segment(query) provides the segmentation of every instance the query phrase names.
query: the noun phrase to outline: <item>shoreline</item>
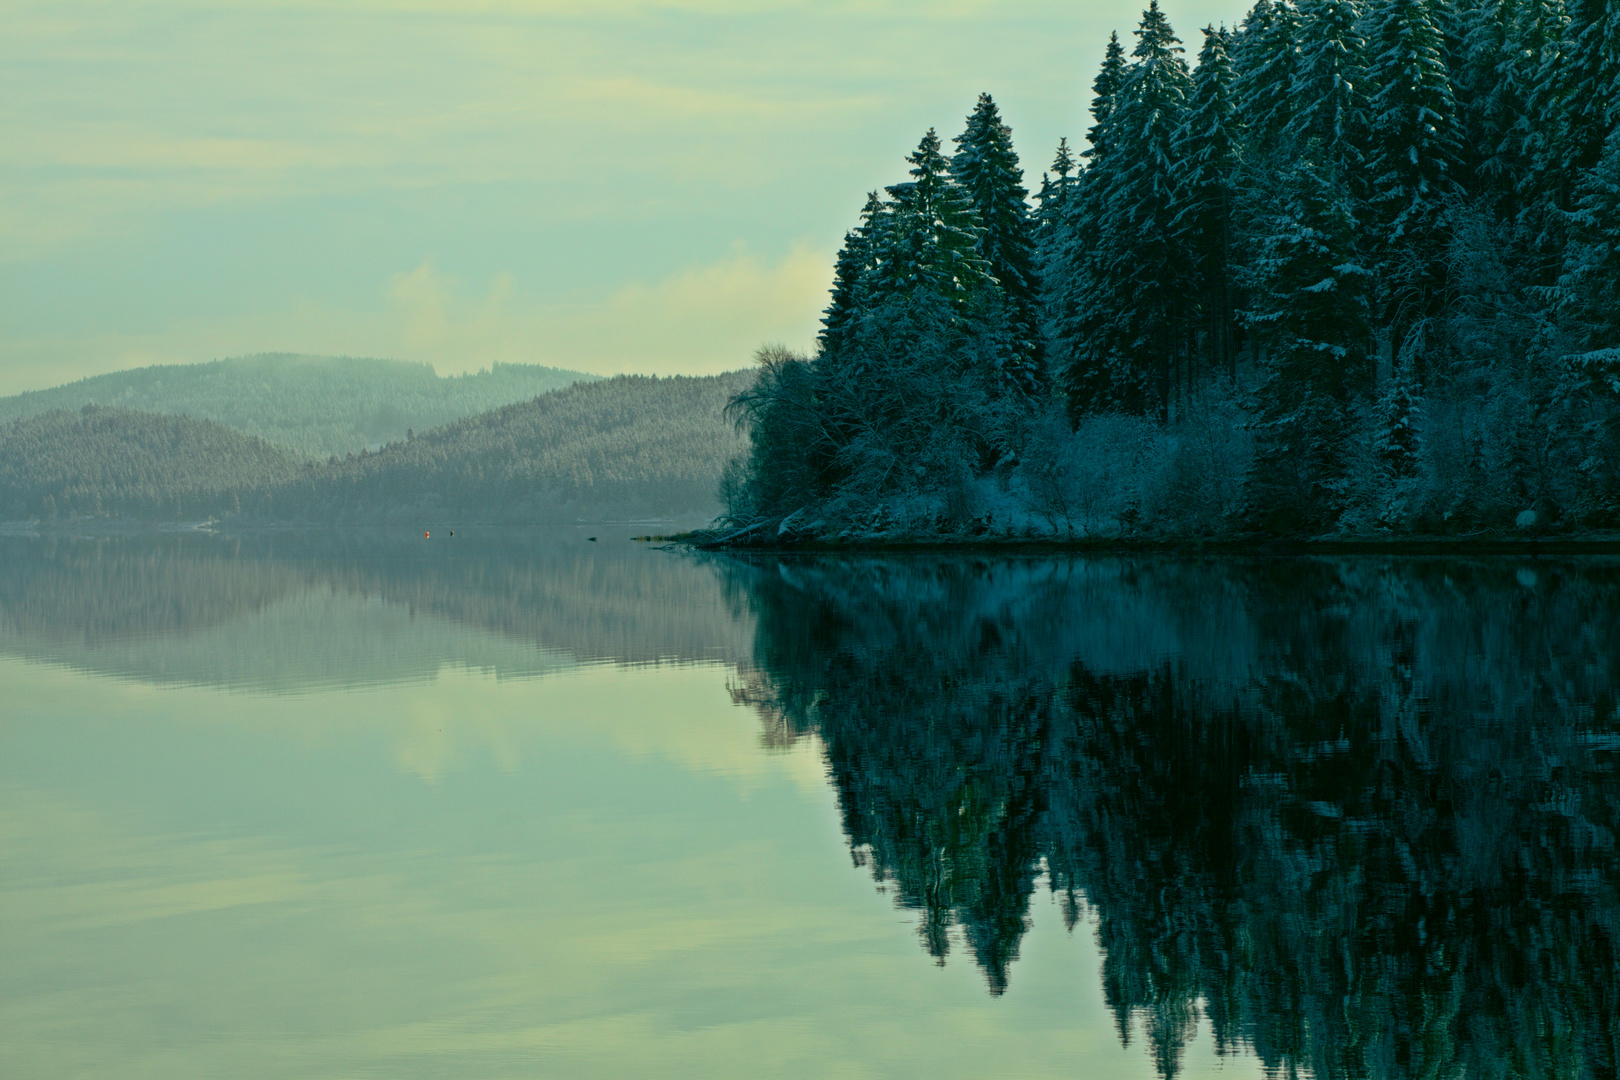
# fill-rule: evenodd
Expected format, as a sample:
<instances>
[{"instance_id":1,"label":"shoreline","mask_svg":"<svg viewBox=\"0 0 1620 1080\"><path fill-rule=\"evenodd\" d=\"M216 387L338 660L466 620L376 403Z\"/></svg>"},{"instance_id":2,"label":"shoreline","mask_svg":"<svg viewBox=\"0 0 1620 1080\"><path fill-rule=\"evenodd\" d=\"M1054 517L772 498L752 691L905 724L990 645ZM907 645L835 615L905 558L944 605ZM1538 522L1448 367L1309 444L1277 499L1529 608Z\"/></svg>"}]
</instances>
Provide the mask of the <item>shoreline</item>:
<instances>
[{"instance_id":1,"label":"shoreline","mask_svg":"<svg viewBox=\"0 0 1620 1080\"><path fill-rule=\"evenodd\" d=\"M1406 556L1471 555L1620 555L1620 533L1516 537L1493 534L1465 536L1355 537L1334 536L1297 538L1243 537L1200 540L1147 538L1065 538L915 537L888 539L801 540L767 543L730 542L700 531L643 538L701 551L755 554L873 555L934 554L1038 555L1043 554L1144 555L1244 557L1291 557L1321 555L1402 555Z\"/></svg>"}]
</instances>

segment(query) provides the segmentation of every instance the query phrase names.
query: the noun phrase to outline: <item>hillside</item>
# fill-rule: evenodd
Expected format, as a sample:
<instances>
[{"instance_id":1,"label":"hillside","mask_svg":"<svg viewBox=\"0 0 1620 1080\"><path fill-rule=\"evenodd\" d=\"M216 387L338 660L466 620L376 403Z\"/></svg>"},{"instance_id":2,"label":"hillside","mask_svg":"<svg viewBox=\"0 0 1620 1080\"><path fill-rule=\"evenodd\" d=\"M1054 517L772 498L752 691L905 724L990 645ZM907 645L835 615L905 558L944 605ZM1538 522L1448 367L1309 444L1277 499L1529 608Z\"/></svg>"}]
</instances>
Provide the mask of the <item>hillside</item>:
<instances>
[{"instance_id":1,"label":"hillside","mask_svg":"<svg viewBox=\"0 0 1620 1080\"><path fill-rule=\"evenodd\" d=\"M742 449L741 439L722 414L728 399L755 378L751 371L714 376L661 378L628 375L579 385L456 422L371 453L355 454L311 471L252 504L250 514L275 520L349 523L522 522L662 518L708 518L719 512L718 487L724 466Z\"/></svg>"},{"instance_id":2,"label":"hillside","mask_svg":"<svg viewBox=\"0 0 1620 1080\"><path fill-rule=\"evenodd\" d=\"M59 410L0 425L0 516L10 520L102 515L172 521L205 518L235 511L242 496L283 486L305 468L292 452L216 423L183 416L166 416L125 409L88 406L79 411Z\"/></svg>"},{"instance_id":3,"label":"hillside","mask_svg":"<svg viewBox=\"0 0 1620 1080\"><path fill-rule=\"evenodd\" d=\"M404 439L410 429L420 431L597 377L561 369L532 365L496 364L491 370L440 378L429 365L394 360L263 354L190 365L160 365L97 376L54 388L0 398L0 423L61 409L77 410L87 404L209 419L321 459Z\"/></svg>"},{"instance_id":4,"label":"hillside","mask_svg":"<svg viewBox=\"0 0 1620 1080\"><path fill-rule=\"evenodd\" d=\"M466 522L524 523L712 517L719 511L718 490L723 468L741 449L741 438L722 415L727 400L754 376L739 372L720 376L660 378L633 376L583 383L459 421L385 446L321 463L302 461L290 451L209 420L90 406L0 424L0 520L103 516L158 522L218 518L246 523L432 524Z\"/></svg>"}]
</instances>

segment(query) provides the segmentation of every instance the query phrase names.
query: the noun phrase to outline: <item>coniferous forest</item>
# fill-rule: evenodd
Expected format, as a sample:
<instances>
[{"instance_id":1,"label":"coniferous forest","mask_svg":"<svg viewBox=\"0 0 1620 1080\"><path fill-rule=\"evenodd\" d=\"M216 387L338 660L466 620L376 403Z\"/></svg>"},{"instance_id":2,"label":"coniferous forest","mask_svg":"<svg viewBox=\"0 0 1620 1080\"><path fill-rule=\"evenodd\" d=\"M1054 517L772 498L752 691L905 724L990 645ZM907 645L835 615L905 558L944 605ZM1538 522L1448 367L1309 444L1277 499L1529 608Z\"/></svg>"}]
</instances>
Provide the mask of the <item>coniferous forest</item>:
<instances>
[{"instance_id":1,"label":"coniferous forest","mask_svg":"<svg viewBox=\"0 0 1620 1080\"><path fill-rule=\"evenodd\" d=\"M752 448L729 472L724 494L733 523L751 534L853 538L961 533L1090 537L1563 534L1620 527L1620 6L1596 0L1259 0L1237 28L1207 27L1189 44L1152 0L1130 40L1112 37L1094 82L1084 150L1063 141L1032 195L998 105L985 93L949 146L931 129L908 157L909 176L868 198L838 257L832 295L813 356L762 349L758 382L731 404Z\"/></svg>"},{"instance_id":2,"label":"coniferous forest","mask_svg":"<svg viewBox=\"0 0 1620 1080\"><path fill-rule=\"evenodd\" d=\"M709 519L720 509L715 494L726 463L741 443L723 420L724 405L751 377L739 372L699 377L624 376L588 381L419 432L410 429L381 447L310 461L291 449L211 420L91 405L0 423L0 521L72 529L89 518L141 523L217 520L242 525L312 524L433 526L460 523L538 524L584 520Z\"/></svg>"}]
</instances>

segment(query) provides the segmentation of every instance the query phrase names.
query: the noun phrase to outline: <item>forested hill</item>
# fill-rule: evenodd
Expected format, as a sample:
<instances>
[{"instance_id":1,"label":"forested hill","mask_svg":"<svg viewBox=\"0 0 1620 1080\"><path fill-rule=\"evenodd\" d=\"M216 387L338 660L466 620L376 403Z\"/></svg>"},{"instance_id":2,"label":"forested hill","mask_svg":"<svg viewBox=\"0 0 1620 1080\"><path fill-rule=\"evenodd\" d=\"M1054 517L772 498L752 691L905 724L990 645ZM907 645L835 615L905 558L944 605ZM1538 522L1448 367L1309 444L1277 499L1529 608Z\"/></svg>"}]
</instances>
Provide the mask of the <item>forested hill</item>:
<instances>
[{"instance_id":1,"label":"forested hill","mask_svg":"<svg viewBox=\"0 0 1620 1080\"><path fill-rule=\"evenodd\" d=\"M1258 0L1237 27L1206 27L1186 44L1157 0L1150 0L1133 35L1115 34L1092 83L1083 152L1061 142L1032 200L998 104L983 94L951 144L929 129L886 189L870 194L837 259L832 297L814 356L767 355L759 388L739 402L752 430L747 481L731 486L731 516L761 537L804 528L824 536L972 528L1113 536L1332 535L1608 530L1620 527L1620 11L1614 0Z\"/></svg>"},{"instance_id":2,"label":"forested hill","mask_svg":"<svg viewBox=\"0 0 1620 1080\"><path fill-rule=\"evenodd\" d=\"M183 414L215 421L317 458L354 452L404 438L410 429L419 431L597 377L538 365L496 364L490 370L441 378L430 365L383 359L263 354L190 365L161 365L101 375L53 388L0 399L0 423L57 409L76 410L89 403L166 414Z\"/></svg>"},{"instance_id":3,"label":"forested hill","mask_svg":"<svg viewBox=\"0 0 1620 1080\"><path fill-rule=\"evenodd\" d=\"M42 521L97 516L161 522L215 518L242 523L445 524L480 522L523 523L666 518L710 519L718 512L721 474L741 449L741 438L723 414L726 403L754 377L749 372L717 376L660 378L633 376L586 382L420 433L381 448L315 462L212 421L90 406L0 424L0 519Z\"/></svg>"},{"instance_id":4,"label":"forested hill","mask_svg":"<svg viewBox=\"0 0 1620 1080\"><path fill-rule=\"evenodd\" d=\"M305 467L290 451L213 422L182 416L166 416L124 409L87 406L79 411L60 410L0 425L0 517L13 520L36 518L48 522L61 517L92 516L133 517L172 521L204 518L236 511L241 499L288 482Z\"/></svg>"},{"instance_id":5,"label":"forested hill","mask_svg":"<svg viewBox=\"0 0 1620 1080\"><path fill-rule=\"evenodd\" d=\"M338 459L268 493L251 507L252 515L276 520L357 523L519 522L662 518L710 518L720 511L718 492L724 467L742 448L741 438L723 415L727 401L752 381L752 373L736 372L718 376L663 378L627 375L583 384L456 422L380 450Z\"/></svg>"}]
</instances>

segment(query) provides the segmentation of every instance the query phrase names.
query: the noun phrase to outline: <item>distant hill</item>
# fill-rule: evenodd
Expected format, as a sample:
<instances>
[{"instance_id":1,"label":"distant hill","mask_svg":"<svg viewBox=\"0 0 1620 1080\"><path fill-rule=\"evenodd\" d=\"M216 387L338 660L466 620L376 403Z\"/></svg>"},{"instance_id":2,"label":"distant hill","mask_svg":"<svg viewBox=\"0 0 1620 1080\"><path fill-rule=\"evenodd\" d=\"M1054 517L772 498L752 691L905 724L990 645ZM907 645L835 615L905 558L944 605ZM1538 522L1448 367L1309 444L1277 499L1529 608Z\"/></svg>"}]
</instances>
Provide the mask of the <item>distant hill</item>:
<instances>
[{"instance_id":1,"label":"distant hill","mask_svg":"<svg viewBox=\"0 0 1620 1080\"><path fill-rule=\"evenodd\" d=\"M354 523L519 522L714 517L720 510L718 487L724 466L743 449L742 439L722 414L728 398L756 378L752 370L705 377L624 376L583 384L452 423L373 453L354 455L312 471L253 504L251 513L277 520Z\"/></svg>"},{"instance_id":2,"label":"distant hill","mask_svg":"<svg viewBox=\"0 0 1620 1080\"><path fill-rule=\"evenodd\" d=\"M170 520L199 519L237 511L241 497L278 489L309 467L288 450L214 422L183 416L166 416L125 409L88 406L78 411L59 410L0 425L0 516L11 520L95 515Z\"/></svg>"},{"instance_id":3,"label":"distant hill","mask_svg":"<svg viewBox=\"0 0 1620 1080\"><path fill-rule=\"evenodd\" d=\"M0 398L0 423L59 409L77 410L86 404L208 419L321 459L404 439L409 429L420 431L597 377L538 365L496 364L491 370L440 378L429 365L394 360L263 354L190 365L160 365L101 375L54 388Z\"/></svg>"},{"instance_id":4,"label":"distant hill","mask_svg":"<svg viewBox=\"0 0 1620 1080\"><path fill-rule=\"evenodd\" d=\"M741 437L722 415L727 400L755 377L751 371L717 376L663 378L628 376L583 383L439 427L383 447L321 462L302 460L288 450L207 420L90 406L0 424L0 518L13 520L99 515L159 522L219 518L247 523L407 524L428 526L454 522L521 523L713 517L719 510L718 488L723 469L742 449Z\"/></svg>"}]
</instances>

